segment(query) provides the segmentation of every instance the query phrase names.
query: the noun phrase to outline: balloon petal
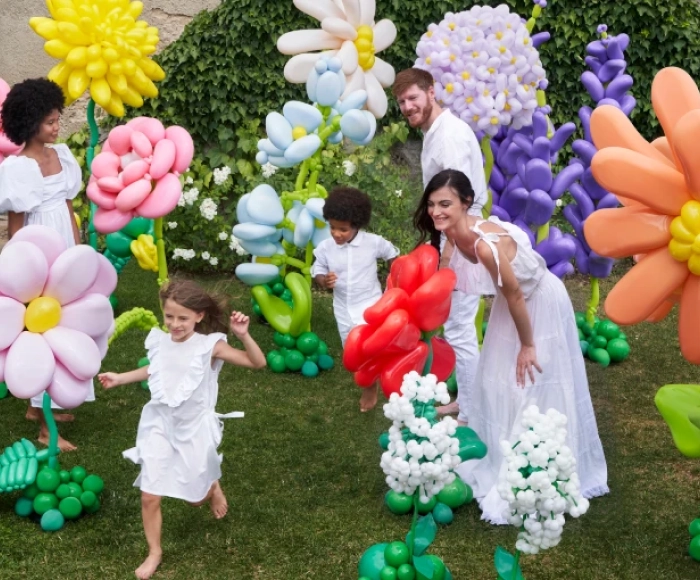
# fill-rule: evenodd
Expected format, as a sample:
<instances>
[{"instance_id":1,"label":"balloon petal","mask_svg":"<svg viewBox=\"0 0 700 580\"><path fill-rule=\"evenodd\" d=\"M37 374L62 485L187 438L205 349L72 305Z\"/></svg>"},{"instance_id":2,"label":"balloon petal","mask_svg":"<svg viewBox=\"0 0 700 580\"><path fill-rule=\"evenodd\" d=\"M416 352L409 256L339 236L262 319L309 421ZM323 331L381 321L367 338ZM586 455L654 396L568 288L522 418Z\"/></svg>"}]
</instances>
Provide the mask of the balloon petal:
<instances>
[{"instance_id":1,"label":"balloon petal","mask_svg":"<svg viewBox=\"0 0 700 580\"><path fill-rule=\"evenodd\" d=\"M250 240L252 241L261 239L274 234L279 230L273 226L251 223L241 223L234 226L232 232L235 237L241 240Z\"/></svg>"},{"instance_id":2,"label":"balloon petal","mask_svg":"<svg viewBox=\"0 0 700 580\"><path fill-rule=\"evenodd\" d=\"M141 216L151 219L156 219L165 216L176 207L182 193L182 185L178 177L172 173L168 173L157 182L155 188L135 210Z\"/></svg>"},{"instance_id":3,"label":"balloon petal","mask_svg":"<svg viewBox=\"0 0 700 580\"><path fill-rule=\"evenodd\" d=\"M128 224L135 215L131 212L124 213L116 209L108 210L98 207L93 218L93 223L97 231L104 234L114 233L120 230Z\"/></svg>"},{"instance_id":4,"label":"balloon petal","mask_svg":"<svg viewBox=\"0 0 700 580\"><path fill-rule=\"evenodd\" d=\"M387 88L394 84L395 76L395 71L393 67L381 58L375 57L375 62L372 68L372 72L383 88Z\"/></svg>"},{"instance_id":5,"label":"balloon petal","mask_svg":"<svg viewBox=\"0 0 700 580\"><path fill-rule=\"evenodd\" d=\"M305 83L319 58L318 53L305 53L301 54L298 54L287 61L284 68L284 76L287 81L294 84Z\"/></svg>"},{"instance_id":6,"label":"balloon petal","mask_svg":"<svg viewBox=\"0 0 700 580\"><path fill-rule=\"evenodd\" d=\"M277 48L282 54L289 55L294 55L305 52L335 49L340 48L343 40L322 30L296 30L282 35L277 42Z\"/></svg>"},{"instance_id":7,"label":"balloon petal","mask_svg":"<svg viewBox=\"0 0 700 580\"><path fill-rule=\"evenodd\" d=\"M93 286L100 269L100 265L97 252L91 247L86 245L80 245L68 249L59 256L49 270L48 278L42 295L54 298L62 305L68 304L84 295L89 288Z\"/></svg>"},{"instance_id":8,"label":"balloon petal","mask_svg":"<svg viewBox=\"0 0 700 580\"><path fill-rule=\"evenodd\" d=\"M365 88L368 94L367 108L377 119L381 119L386 114L388 106L388 101L384 89L377 79L371 71L367 71L364 75Z\"/></svg>"},{"instance_id":9,"label":"balloon petal","mask_svg":"<svg viewBox=\"0 0 700 580\"><path fill-rule=\"evenodd\" d=\"M7 349L16 339L24 329L24 320L26 309L25 305L12 298L0 296L0 320L3 322L0 325L0 351Z\"/></svg>"},{"instance_id":10,"label":"balloon petal","mask_svg":"<svg viewBox=\"0 0 700 580\"><path fill-rule=\"evenodd\" d=\"M92 384L92 378L83 380L76 377L63 365L57 361L53 379L47 390L48 393L56 404L63 409L72 409L83 403L89 395Z\"/></svg>"},{"instance_id":11,"label":"balloon petal","mask_svg":"<svg viewBox=\"0 0 700 580\"><path fill-rule=\"evenodd\" d=\"M253 286L268 283L275 279L279 274L279 268L272 264L246 263L237 265L235 275L245 284Z\"/></svg>"},{"instance_id":12,"label":"balloon petal","mask_svg":"<svg viewBox=\"0 0 700 580\"><path fill-rule=\"evenodd\" d=\"M315 134L310 134L298 139L291 145L287 149L285 153L285 159L289 162L295 164L299 163L309 158L318 150L322 143L320 138Z\"/></svg>"},{"instance_id":13,"label":"balloon petal","mask_svg":"<svg viewBox=\"0 0 700 580\"><path fill-rule=\"evenodd\" d=\"M56 259L62 252L66 250L67 246L63 237L57 230L46 226L30 224L24 226L13 235L12 239L4 245L9 246L20 241L32 243L35 246L43 253L49 267L53 264Z\"/></svg>"},{"instance_id":14,"label":"balloon petal","mask_svg":"<svg viewBox=\"0 0 700 580\"><path fill-rule=\"evenodd\" d=\"M113 293L117 285L117 273L110 261L101 254L98 254L99 268L94 284L85 292L86 296L92 294L99 294L108 297Z\"/></svg>"},{"instance_id":15,"label":"balloon petal","mask_svg":"<svg viewBox=\"0 0 700 580\"><path fill-rule=\"evenodd\" d=\"M292 131L292 127L285 117L279 113L275 112L267 114L266 121L266 131L269 139L277 149L284 150L292 144L293 140Z\"/></svg>"},{"instance_id":16,"label":"balloon petal","mask_svg":"<svg viewBox=\"0 0 700 580\"><path fill-rule=\"evenodd\" d=\"M600 255L613 258L620 258L632 256L641 253L646 253L667 245L671 238L669 229L672 218L666 215L662 215L647 211L639 206L611 209L602 209L591 214L584 224L585 238L590 247Z\"/></svg>"},{"instance_id":17,"label":"balloon petal","mask_svg":"<svg viewBox=\"0 0 700 580\"><path fill-rule=\"evenodd\" d=\"M374 39L375 53L379 53L389 47L393 43L397 36L397 29L394 23L388 19L382 19L373 27Z\"/></svg>"},{"instance_id":18,"label":"balloon petal","mask_svg":"<svg viewBox=\"0 0 700 580\"><path fill-rule=\"evenodd\" d=\"M55 368L55 359L50 347L42 335L27 331L23 331L17 338L9 349L5 362L5 381L11 393L17 398L28 399L37 395L46 389L51 382Z\"/></svg>"},{"instance_id":19,"label":"balloon petal","mask_svg":"<svg viewBox=\"0 0 700 580\"><path fill-rule=\"evenodd\" d=\"M189 132L181 126L174 125L167 128L164 133L165 138L173 142L176 147L176 152L172 170L180 174L184 173L189 167L194 155L194 142Z\"/></svg>"},{"instance_id":20,"label":"balloon petal","mask_svg":"<svg viewBox=\"0 0 700 580\"><path fill-rule=\"evenodd\" d=\"M293 128L298 127L303 127L309 133L313 131L320 125L323 120L323 116L317 108L309 104L298 101L290 101L284 104L283 110L284 116L288 122Z\"/></svg>"},{"instance_id":21,"label":"balloon petal","mask_svg":"<svg viewBox=\"0 0 700 580\"><path fill-rule=\"evenodd\" d=\"M101 357L95 341L89 336L83 332L65 327L59 326L45 332L43 336L54 354L56 360L64 365L70 373L81 380L91 379L99 372Z\"/></svg>"},{"instance_id":22,"label":"balloon petal","mask_svg":"<svg viewBox=\"0 0 700 580\"><path fill-rule=\"evenodd\" d=\"M101 294L92 293L65 306L61 310L61 318L58 326L79 331L91 337L95 337L106 333L112 324L114 319L112 306L107 297Z\"/></svg>"},{"instance_id":23,"label":"balloon petal","mask_svg":"<svg viewBox=\"0 0 700 580\"><path fill-rule=\"evenodd\" d=\"M251 221L262 224L275 226L281 222L284 218L284 212L278 196L275 190L270 186L266 184L261 184L254 189L250 194L245 207L247 213Z\"/></svg>"},{"instance_id":24,"label":"balloon petal","mask_svg":"<svg viewBox=\"0 0 700 580\"><path fill-rule=\"evenodd\" d=\"M689 111L700 108L700 93L692 77L685 71L676 67L666 67L657 73L652 83L651 98L654 111L664 130L665 135L673 138L676 125Z\"/></svg>"},{"instance_id":25,"label":"balloon petal","mask_svg":"<svg viewBox=\"0 0 700 580\"><path fill-rule=\"evenodd\" d=\"M44 254L35 244L25 241L18 241L5 246L0 254L0 294L13 298L21 303L27 303L41 294L49 273L49 267Z\"/></svg>"}]
</instances>

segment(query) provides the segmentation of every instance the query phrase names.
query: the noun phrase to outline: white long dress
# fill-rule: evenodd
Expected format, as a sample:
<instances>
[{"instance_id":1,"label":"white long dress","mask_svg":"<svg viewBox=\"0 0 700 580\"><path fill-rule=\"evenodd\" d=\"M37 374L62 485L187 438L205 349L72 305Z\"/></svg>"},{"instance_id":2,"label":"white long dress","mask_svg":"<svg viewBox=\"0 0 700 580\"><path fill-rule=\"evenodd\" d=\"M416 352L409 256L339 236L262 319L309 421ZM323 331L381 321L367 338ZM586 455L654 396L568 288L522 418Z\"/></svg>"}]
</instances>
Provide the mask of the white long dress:
<instances>
[{"instance_id":1,"label":"white long dress","mask_svg":"<svg viewBox=\"0 0 700 580\"><path fill-rule=\"evenodd\" d=\"M139 423L135 447L123 452L123 456L142 467L134 485L144 492L154 495L171 497L195 503L203 500L214 482L220 478L222 456L216 452L222 438L223 426L221 419L242 417L243 413L218 414L215 410L218 394L218 376L223 363L219 360L212 362L212 353L217 342L226 340L226 335L219 333L204 335L196 333L184 342L174 342L168 334L155 327L150 332L145 343L148 351L151 400L144 406Z\"/></svg>"},{"instance_id":2,"label":"white long dress","mask_svg":"<svg viewBox=\"0 0 700 580\"><path fill-rule=\"evenodd\" d=\"M74 218L67 207L66 200L74 199L82 187L82 173L79 165L66 144L57 144L50 147L56 151L62 168L59 173L44 178L37 162L33 159L25 156L9 156L0 165L0 213L9 211L25 214L24 225L34 224L47 226L61 233L68 248L75 246L75 241L72 222ZM42 407L43 392L31 399L31 407ZM95 401L94 387L91 383L90 391L86 401ZM60 408L53 401L52 408Z\"/></svg>"},{"instance_id":3,"label":"white long dress","mask_svg":"<svg viewBox=\"0 0 700 580\"><path fill-rule=\"evenodd\" d=\"M503 514L508 504L500 498L496 487L504 466L500 445L501 439L514 442L523 429L520 425L522 411L530 404L537 404L542 412L553 408L567 415L567 443L576 458L582 493L587 499L608 493L606 464L592 403L572 305L563 282L547 270L544 259L534 251L526 234L516 226L493 217L488 220L503 228L508 234L485 233L480 227L484 220L479 221L472 229L491 249L499 266L496 244L502 235L509 235L517 244L517 252L510 264L523 293L532 325L537 358L544 373L535 372L535 384L528 383L524 389L516 385L516 362L521 343L505 298L499 288L492 307L471 397L467 407L468 423L486 444L488 449L486 457L477 461L467 461L456 469L461 478L471 486L482 510L482 519L495 524L506 524ZM494 284L484 266L468 267L463 259L451 263L457 274L459 287L466 292L487 294Z\"/></svg>"}]
</instances>

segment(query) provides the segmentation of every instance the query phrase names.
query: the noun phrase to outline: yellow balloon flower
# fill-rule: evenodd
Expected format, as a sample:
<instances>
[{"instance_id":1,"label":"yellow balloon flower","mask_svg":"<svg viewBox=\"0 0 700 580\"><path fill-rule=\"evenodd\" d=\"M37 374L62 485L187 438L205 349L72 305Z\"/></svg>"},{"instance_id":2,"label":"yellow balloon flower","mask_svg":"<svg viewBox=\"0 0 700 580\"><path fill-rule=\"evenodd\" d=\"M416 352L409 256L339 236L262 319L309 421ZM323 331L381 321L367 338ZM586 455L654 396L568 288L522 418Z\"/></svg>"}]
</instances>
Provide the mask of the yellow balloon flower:
<instances>
[{"instance_id":1,"label":"yellow balloon flower","mask_svg":"<svg viewBox=\"0 0 700 580\"><path fill-rule=\"evenodd\" d=\"M119 117L125 115L124 104L139 108L143 104L143 97L154 97L159 94L154 82L165 79L165 73L159 65L148 57L155 52L159 40L158 29L147 24L144 20L137 20L143 9L143 3L139 1L123 0L45 0L52 18L34 17L28 22L36 33L46 40L44 48L49 55L61 61L51 69L47 77L61 86L67 98L67 104L78 98L89 88L91 97L110 114Z\"/></svg>"},{"instance_id":2,"label":"yellow balloon flower","mask_svg":"<svg viewBox=\"0 0 700 580\"><path fill-rule=\"evenodd\" d=\"M145 270L150 270L155 272L159 272L158 263L157 248L151 235L140 234L137 239L131 242L130 247L132 253L137 260L140 267Z\"/></svg>"}]
</instances>

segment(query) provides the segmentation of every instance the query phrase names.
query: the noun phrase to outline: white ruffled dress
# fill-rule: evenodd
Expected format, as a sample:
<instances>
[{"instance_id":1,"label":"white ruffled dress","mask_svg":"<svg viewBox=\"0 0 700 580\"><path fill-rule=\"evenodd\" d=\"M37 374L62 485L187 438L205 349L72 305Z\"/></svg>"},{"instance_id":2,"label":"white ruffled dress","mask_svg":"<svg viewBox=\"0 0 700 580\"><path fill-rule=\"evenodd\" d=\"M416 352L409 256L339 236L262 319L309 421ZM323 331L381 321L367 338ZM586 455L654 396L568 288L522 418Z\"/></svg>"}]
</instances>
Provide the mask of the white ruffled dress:
<instances>
[{"instance_id":1,"label":"white ruffled dress","mask_svg":"<svg viewBox=\"0 0 700 580\"><path fill-rule=\"evenodd\" d=\"M135 447L123 452L123 456L141 466L141 471L134 484L144 492L154 495L171 497L194 503L202 501L215 481L220 479L222 455L216 452L222 439L223 427L221 419L242 417L243 413L218 414L215 410L218 394L218 376L223 364L220 360L212 361L212 353L217 342L226 340L226 335L219 333L204 335L196 333L184 342L174 342L169 334L155 327L150 332L145 343L148 353L151 400L144 406L139 423Z\"/></svg>"},{"instance_id":2,"label":"white ruffled dress","mask_svg":"<svg viewBox=\"0 0 700 580\"><path fill-rule=\"evenodd\" d=\"M524 389L516 385L516 361L521 345L506 299L498 288L492 308L474 383L467 406L468 423L486 444L489 451L484 459L462 463L456 470L465 482L471 486L482 510L482 519L495 524L507 524L502 514L508 505L497 492L498 479L504 469L500 440L514 442L523 429L520 424L522 412L529 404L536 404L542 412L553 408L567 415L567 443L576 458L582 493L587 499L608 493L607 468L589 390L584 360L580 348L573 308L564 283L549 271L542 257L534 251L526 234L516 226L493 217L488 220L503 228L507 233L485 233L480 227L484 220L479 221L472 229L491 249L499 266L496 246L501 236L510 236L517 244L517 252L510 264L522 290L532 325L538 361L543 370L542 375L535 371L535 385L528 382ZM456 271L459 289L468 293L484 294L493 293L494 283L485 267L469 262L463 256L453 257L450 266Z\"/></svg>"}]
</instances>

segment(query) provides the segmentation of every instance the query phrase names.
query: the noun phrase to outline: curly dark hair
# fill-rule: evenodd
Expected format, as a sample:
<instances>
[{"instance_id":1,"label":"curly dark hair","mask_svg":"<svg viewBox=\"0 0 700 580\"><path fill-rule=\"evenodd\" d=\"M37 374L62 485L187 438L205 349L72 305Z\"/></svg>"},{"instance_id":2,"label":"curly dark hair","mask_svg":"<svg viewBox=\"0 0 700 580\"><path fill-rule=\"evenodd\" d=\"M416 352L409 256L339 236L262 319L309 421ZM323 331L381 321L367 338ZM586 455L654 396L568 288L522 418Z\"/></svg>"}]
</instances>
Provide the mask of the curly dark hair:
<instances>
[{"instance_id":1,"label":"curly dark hair","mask_svg":"<svg viewBox=\"0 0 700 580\"><path fill-rule=\"evenodd\" d=\"M341 186L331 190L325 202L323 213L325 219L349 222L353 228L359 229L367 227L370 222L372 207L371 201L368 195L356 188Z\"/></svg>"},{"instance_id":2,"label":"curly dark hair","mask_svg":"<svg viewBox=\"0 0 700 580\"><path fill-rule=\"evenodd\" d=\"M8 94L0 112L0 123L4 132L11 141L18 145L24 144L37 134L42 121L56 109L60 114L64 108L65 96L59 85L52 81L44 78L36 79L28 79L13 86Z\"/></svg>"}]
</instances>

